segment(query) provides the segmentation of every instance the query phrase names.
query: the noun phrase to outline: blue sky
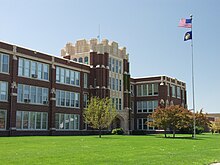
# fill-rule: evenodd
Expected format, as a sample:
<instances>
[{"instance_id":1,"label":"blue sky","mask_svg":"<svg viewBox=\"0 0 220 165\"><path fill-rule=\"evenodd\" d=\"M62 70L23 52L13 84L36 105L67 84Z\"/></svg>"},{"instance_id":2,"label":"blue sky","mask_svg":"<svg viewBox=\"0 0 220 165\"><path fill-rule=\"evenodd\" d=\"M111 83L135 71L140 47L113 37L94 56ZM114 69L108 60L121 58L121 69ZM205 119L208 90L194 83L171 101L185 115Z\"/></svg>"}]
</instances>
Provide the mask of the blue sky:
<instances>
[{"instance_id":1,"label":"blue sky","mask_svg":"<svg viewBox=\"0 0 220 165\"><path fill-rule=\"evenodd\" d=\"M97 0L35 0L0 0L1 7L0 12L0 40L16 44L40 51L59 56L61 48L68 42L74 42L79 39L85 38L88 39L97 37L100 23L101 29L101 38L106 38L112 41L118 42L120 46L125 46L130 55L131 75L134 77L160 75L167 75L181 80L187 83L189 109L192 107L191 68L191 51L190 42L183 42L184 33L189 29L177 28L180 18L188 18L190 14L193 14L193 33L195 69L195 97L197 110L204 108L204 112L220 112L218 105L220 89L220 73L219 75L220 67L220 21L219 23L220 14L219 9L220 1L216 0L202 0L198 1L194 0L129 0L113 0L109 1Z\"/></svg>"}]
</instances>

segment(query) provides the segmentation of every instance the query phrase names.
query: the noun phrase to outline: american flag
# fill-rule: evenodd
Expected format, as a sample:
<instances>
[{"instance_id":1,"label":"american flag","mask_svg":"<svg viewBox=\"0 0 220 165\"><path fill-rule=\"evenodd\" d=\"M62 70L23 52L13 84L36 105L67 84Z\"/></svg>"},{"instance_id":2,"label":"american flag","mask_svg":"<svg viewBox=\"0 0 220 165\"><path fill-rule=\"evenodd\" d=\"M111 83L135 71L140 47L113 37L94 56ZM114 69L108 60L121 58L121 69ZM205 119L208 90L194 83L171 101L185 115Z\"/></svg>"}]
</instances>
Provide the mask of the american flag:
<instances>
[{"instance_id":1,"label":"american flag","mask_svg":"<svg viewBox=\"0 0 220 165\"><path fill-rule=\"evenodd\" d=\"M192 21L193 20L189 19L182 18L179 23L178 27L191 28L192 28Z\"/></svg>"}]
</instances>

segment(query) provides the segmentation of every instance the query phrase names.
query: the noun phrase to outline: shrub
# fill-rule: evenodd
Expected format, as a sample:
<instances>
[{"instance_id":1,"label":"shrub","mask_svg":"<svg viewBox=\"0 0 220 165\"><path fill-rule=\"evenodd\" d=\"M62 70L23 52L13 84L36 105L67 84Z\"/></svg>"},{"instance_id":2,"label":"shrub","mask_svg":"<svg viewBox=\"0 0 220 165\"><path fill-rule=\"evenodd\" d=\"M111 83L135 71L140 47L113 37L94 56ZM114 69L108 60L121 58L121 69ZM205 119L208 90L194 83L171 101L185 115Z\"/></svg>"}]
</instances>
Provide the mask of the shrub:
<instances>
[{"instance_id":1,"label":"shrub","mask_svg":"<svg viewBox=\"0 0 220 165\"><path fill-rule=\"evenodd\" d=\"M112 130L112 134L117 135L123 135L124 133L123 129L121 128L116 128Z\"/></svg>"}]
</instances>

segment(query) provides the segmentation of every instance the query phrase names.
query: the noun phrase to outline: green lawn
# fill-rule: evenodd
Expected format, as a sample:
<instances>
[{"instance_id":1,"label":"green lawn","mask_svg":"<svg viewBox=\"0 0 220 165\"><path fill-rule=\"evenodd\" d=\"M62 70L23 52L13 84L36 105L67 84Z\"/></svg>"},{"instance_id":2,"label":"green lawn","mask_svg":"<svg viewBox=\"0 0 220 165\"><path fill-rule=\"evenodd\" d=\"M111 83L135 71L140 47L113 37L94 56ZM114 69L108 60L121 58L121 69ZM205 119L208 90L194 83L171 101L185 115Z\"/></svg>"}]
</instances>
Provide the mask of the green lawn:
<instances>
[{"instance_id":1,"label":"green lawn","mask_svg":"<svg viewBox=\"0 0 220 165\"><path fill-rule=\"evenodd\" d=\"M203 135L198 135L196 140L191 139L189 135L177 135L177 138L162 138L163 135L133 136L119 136L115 135L109 136L103 136L101 139L96 136L43 136L27 137L0 137L0 164L4 165L15 164L55 164L53 165L62 164L129 164L156 164L154 165L167 164L169 165L174 164L176 165L181 164L185 165L198 164L209 164L216 161L220 162L220 134L213 135L209 134L205 134Z\"/></svg>"}]
</instances>

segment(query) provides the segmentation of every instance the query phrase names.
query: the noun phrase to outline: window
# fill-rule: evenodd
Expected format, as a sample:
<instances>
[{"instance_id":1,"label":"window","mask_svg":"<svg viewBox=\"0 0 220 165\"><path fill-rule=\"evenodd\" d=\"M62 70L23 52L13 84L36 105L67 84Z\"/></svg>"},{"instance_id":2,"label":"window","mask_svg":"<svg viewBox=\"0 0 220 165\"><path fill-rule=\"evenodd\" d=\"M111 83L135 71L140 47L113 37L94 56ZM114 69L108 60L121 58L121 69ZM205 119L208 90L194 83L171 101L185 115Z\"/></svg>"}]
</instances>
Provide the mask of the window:
<instances>
[{"instance_id":1,"label":"window","mask_svg":"<svg viewBox=\"0 0 220 165\"><path fill-rule=\"evenodd\" d=\"M167 95L170 96L170 86L171 85L167 84Z\"/></svg>"},{"instance_id":2,"label":"window","mask_svg":"<svg viewBox=\"0 0 220 165\"><path fill-rule=\"evenodd\" d=\"M116 110L119 110L118 105L118 98L114 98L116 99Z\"/></svg>"},{"instance_id":3,"label":"window","mask_svg":"<svg viewBox=\"0 0 220 165\"><path fill-rule=\"evenodd\" d=\"M119 110L122 110L122 100L123 99L119 98Z\"/></svg>"},{"instance_id":4,"label":"window","mask_svg":"<svg viewBox=\"0 0 220 165\"><path fill-rule=\"evenodd\" d=\"M185 100L185 92L183 88L182 93L182 100Z\"/></svg>"},{"instance_id":5,"label":"window","mask_svg":"<svg viewBox=\"0 0 220 165\"><path fill-rule=\"evenodd\" d=\"M176 97L176 87L173 85L171 86L172 90L172 97Z\"/></svg>"},{"instance_id":6,"label":"window","mask_svg":"<svg viewBox=\"0 0 220 165\"><path fill-rule=\"evenodd\" d=\"M66 91L60 90L56 90L56 106L71 107L75 108L79 108L80 107L79 103L80 105L80 97L79 93L77 93Z\"/></svg>"},{"instance_id":7,"label":"window","mask_svg":"<svg viewBox=\"0 0 220 165\"><path fill-rule=\"evenodd\" d=\"M143 96L147 96L148 94L148 85L147 84L143 84Z\"/></svg>"},{"instance_id":8,"label":"window","mask_svg":"<svg viewBox=\"0 0 220 165\"><path fill-rule=\"evenodd\" d=\"M80 64L81 63L83 63L83 58L81 56L79 59Z\"/></svg>"},{"instance_id":9,"label":"window","mask_svg":"<svg viewBox=\"0 0 220 165\"><path fill-rule=\"evenodd\" d=\"M9 73L9 55L1 53L0 54L0 72L3 73Z\"/></svg>"},{"instance_id":10,"label":"window","mask_svg":"<svg viewBox=\"0 0 220 165\"><path fill-rule=\"evenodd\" d=\"M6 110L0 110L0 130L5 130L6 128L7 112Z\"/></svg>"},{"instance_id":11,"label":"window","mask_svg":"<svg viewBox=\"0 0 220 165\"><path fill-rule=\"evenodd\" d=\"M16 128L19 129L36 130L47 130L48 124L48 113L46 112L39 112L23 111L17 111L16 116Z\"/></svg>"},{"instance_id":12,"label":"window","mask_svg":"<svg viewBox=\"0 0 220 165\"><path fill-rule=\"evenodd\" d=\"M119 61L119 72L121 75L122 71L122 63L123 62Z\"/></svg>"},{"instance_id":13,"label":"window","mask_svg":"<svg viewBox=\"0 0 220 165\"><path fill-rule=\"evenodd\" d=\"M109 69L111 72L112 68L112 60L113 59L109 58Z\"/></svg>"},{"instance_id":14,"label":"window","mask_svg":"<svg viewBox=\"0 0 220 165\"><path fill-rule=\"evenodd\" d=\"M67 69L62 68L57 66L56 69L56 82L59 83L71 85L75 86L79 86L80 84L80 72L75 71Z\"/></svg>"},{"instance_id":15,"label":"window","mask_svg":"<svg viewBox=\"0 0 220 165\"><path fill-rule=\"evenodd\" d=\"M84 88L88 88L88 74L86 73L84 73Z\"/></svg>"},{"instance_id":16,"label":"window","mask_svg":"<svg viewBox=\"0 0 220 165\"><path fill-rule=\"evenodd\" d=\"M137 112L140 113L150 113L154 112L154 111L158 106L158 101L156 100L152 101L138 101L137 104Z\"/></svg>"},{"instance_id":17,"label":"window","mask_svg":"<svg viewBox=\"0 0 220 165\"><path fill-rule=\"evenodd\" d=\"M84 59L84 63L87 64L88 64L88 59L87 55Z\"/></svg>"},{"instance_id":18,"label":"window","mask_svg":"<svg viewBox=\"0 0 220 165\"><path fill-rule=\"evenodd\" d=\"M122 91L122 80L119 80L119 91Z\"/></svg>"},{"instance_id":19,"label":"window","mask_svg":"<svg viewBox=\"0 0 220 165\"><path fill-rule=\"evenodd\" d=\"M112 72L115 72L115 60L116 59L112 58Z\"/></svg>"},{"instance_id":20,"label":"window","mask_svg":"<svg viewBox=\"0 0 220 165\"><path fill-rule=\"evenodd\" d=\"M148 118L140 118L138 119L137 120L137 129L142 130L154 130L154 127L151 127L147 125L147 124L148 121L152 121L152 119Z\"/></svg>"},{"instance_id":21,"label":"window","mask_svg":"<svg viewBox=\"0 0 220 165\"><path fill-rule=\"evenodd\" d=\"M115 90L115 78L112 78L112 88L110 89Z\"/></svg>"},{"instance_id":22,"label":"window","mask_svg":"<svg viewBox=\"0 0 220 165\"><path fill-rule=\"evenodd\" d=\"M34 61L22 58L19 58L18 65L18 76L22 76L31 78L35 78L41 80L49 80L49 65Z\"/></svg>"},{"instance_id":23,"label":"window","mask_svg":"<svg viewBox=\"0 0 220 165\"><path fill-rule=\"evenodd\" d=\"M137 85L137 96L142 96L142 85Z\"/></svg>"},{"instance_id":24,"label":"window","mask_svg":"<svg viewBox=\"0 0 220 165\"><path fill-rule=\"evenodd\" d=\"M83 107L86 108L87 108L88 100L88 94L86 93L84 93L83 98Z\"/></svg>"},{"instance_id":25,"label":"window","mask_svg":"<svg viewBox=\"0 0 220 165\"><path fill-rule=\"evenodd\" d=\"M137 85L137 96L154 96L158 95L158 83L154 83L152 84L147 84Z\"/></svg>"},{"instance_id":26,"label":"window","mask_svg":"<svg viewBox=\"0 0 220 165\"><path fill-rule=\"evenodd\" d=\"M0 81L0 101L7 101L8 99L8 82Z\"/></svg>"},{"instance_id":27,"label":"window","mask_svg":"<svg viewBox=\"0 0 220 165\"><path fill-rule=\"evenodd\" d=\"M133 113L134 111L134 101L131 101L131 109Z\"/></svg>"},{"instance_id":28,"label":"window","mask_svg":"<svg viewBox=\"0 0 220 165\"><path fill-rule=\"evenodd\" d=\"M120 61L116 60L116 67L115 70L117 74L119 70L119 62Z\"/></svg>"},{"instance_id":29,"label":"window","mask_svg":"<svg viewBox=\"0 0 220 165\"><path fill-rule=\"evenodd\" d=\"M131 96L134 96L134 85L130 85Z\"/></svg>"},{"instance_id":30,"label":"window","mask_svg":"<svg viewBox=\"0 0 220 165\"><path fill-rule=\"evenodd\" d=\"M181 96L181 88L179 87L177 87L177 98L179 98L180 100Z\"/></svg>"},{"instance_id":31,"label":"window","mask_svg":"<svg viewBox=\"0 0 220 165\"><path fill-rule=\"evenodd\" d=\"M116 91L120 90L119 89L119 82L117 78L115 79L116 83Z\"/></svg>"},{"instance_id":32,"label":"window","mask_svg":"<svg viewBox=\"0 0 220 165\"><path fill-rule=\"evenodd\" d=\"M55 116L55 123L56 129L71 130L79 130L79 118L80 116L76 114L70 114L56 113Z\"/></svg>"},{"instance_id":33,"label":"window","mask_svg":"<svg viewBox=\"0 0 220 165\"><path fill-rule=\"evenodd\" d=\"M111 82L111 77L109 77L109 88L112 89Z\"/></svg>"},{"instance_id":34,"label":"window","mask_svg":"<svg viewBox=\"0 0 220 165\"><path fill-rule=\"evenodd\" d=\"M23 103L40 104L48 105L48 88L45 88L34 86L19 84L18 85L18 94L17 101Z\"/></svg>"},{"instance_id":35,"label":"window","mask_svg":"<svg viewBox=\"0 0 220 165\"><path fill-rule=\"evenodd\" d=\"M154 94L152 95L158 95L158 83L155 83L153 84L154 88L154 93L153 91Z\"/></svg>"}]
</instances>

